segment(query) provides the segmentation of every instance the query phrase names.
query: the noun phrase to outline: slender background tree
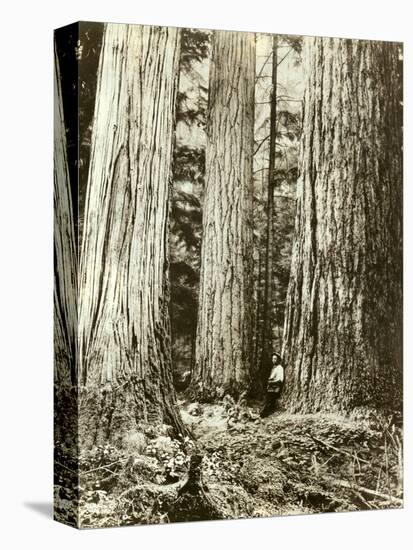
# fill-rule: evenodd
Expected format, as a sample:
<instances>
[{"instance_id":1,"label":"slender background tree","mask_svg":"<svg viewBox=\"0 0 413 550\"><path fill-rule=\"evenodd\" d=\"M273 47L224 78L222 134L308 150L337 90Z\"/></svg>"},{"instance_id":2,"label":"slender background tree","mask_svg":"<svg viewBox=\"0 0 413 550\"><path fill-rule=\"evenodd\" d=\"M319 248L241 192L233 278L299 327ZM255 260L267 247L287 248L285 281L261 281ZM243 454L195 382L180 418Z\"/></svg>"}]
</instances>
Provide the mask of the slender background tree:
<instances>
[{"instance_id":1,"label":"slender background tree","mask_svg":"<svg viewBox=\"0 0 413 550\"><path fill-rule=\"evenodd\" d=\"M274 232L274 193L276 177L275 170L276 146L277 120L277 84L278 62L278 36L274 35L272 41L272 67L271 84L270 107L270 127L269 150L269 161L267 177L267 220L266 235L265 258L264 281L263 310L262 343L261 347L260 370L258 378L263 387L268 378L271 366L271 356L273 349L273 334L272 330L273 324L273 272Z\"/></svg>"},{"instance_id":2,"label":"slender background tree","mask_svg":"<svg viewBox=\"0 0 413 550\"><path fill-rule=\"evenodd\" d=\"M257 59L254 170L254 294L253 375L252 394L260 397L264 393L271 364L271 352L280 351L286 292L289 278L295 202L301 111L302 88L301 61L301 37L257 35Z\"/></svg>"}]
</instances>

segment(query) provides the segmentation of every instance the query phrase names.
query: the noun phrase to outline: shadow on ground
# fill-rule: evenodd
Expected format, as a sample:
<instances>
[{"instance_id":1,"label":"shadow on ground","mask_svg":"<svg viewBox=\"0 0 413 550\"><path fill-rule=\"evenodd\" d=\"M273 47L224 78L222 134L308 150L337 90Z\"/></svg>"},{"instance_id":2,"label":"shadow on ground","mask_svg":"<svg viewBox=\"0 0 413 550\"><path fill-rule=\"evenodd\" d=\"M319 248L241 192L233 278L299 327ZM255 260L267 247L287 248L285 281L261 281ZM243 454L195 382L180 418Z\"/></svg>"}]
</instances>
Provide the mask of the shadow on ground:
<instances>
[{"instance_id":1,"label":"shadow on ground","mask_svg":"<svg viewBox=\"0 0 413 550\"><path fill-rule=\"evenodd\" d=\"M24 507L28 508L49 519L53 519L53 503L51 502L24 502Z\"/></svg>"}]
</instances>

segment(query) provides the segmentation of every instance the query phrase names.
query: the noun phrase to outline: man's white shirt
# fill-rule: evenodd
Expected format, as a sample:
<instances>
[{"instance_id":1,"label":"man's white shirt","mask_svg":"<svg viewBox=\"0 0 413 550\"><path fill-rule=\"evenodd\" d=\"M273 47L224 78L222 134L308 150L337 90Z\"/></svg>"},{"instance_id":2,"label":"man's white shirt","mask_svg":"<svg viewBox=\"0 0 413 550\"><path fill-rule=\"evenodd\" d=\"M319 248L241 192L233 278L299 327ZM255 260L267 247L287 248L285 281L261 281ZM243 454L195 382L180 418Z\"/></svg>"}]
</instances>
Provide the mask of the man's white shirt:
<instances>
[{"instance_id":1,"label":"man's white shirt","mask_svg":"<svg viewBox=\"0 0 413 550\"><path fill-rule=\"evenodd\" d=\"M272 368L271 373L269 379L269 381L274 382L283 382L284 380L284 368L279 364Z\"/></svg>"}]
</instances>

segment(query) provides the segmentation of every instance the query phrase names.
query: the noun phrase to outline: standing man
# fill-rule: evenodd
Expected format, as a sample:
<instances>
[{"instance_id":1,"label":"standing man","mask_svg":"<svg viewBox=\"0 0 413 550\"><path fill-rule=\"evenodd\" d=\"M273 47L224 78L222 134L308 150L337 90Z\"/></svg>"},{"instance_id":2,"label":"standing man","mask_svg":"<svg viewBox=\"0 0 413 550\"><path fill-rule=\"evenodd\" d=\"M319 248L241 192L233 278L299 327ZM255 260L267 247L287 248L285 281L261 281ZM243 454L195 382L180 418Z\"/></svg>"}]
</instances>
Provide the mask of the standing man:
<instances>
[{"instance_id":1,"label":"standing man","mask_svg":"<svg viewBox=\"0 0 413 550\"><path fill-rule=\"evenodd\" d=\"M276 408L277 402L281 395L284 383L284 367L280 355L275 352L272 356L272 369L267 383L267 387L264 405L259 415L263 418L273 413Z\"/></svg>"}]
</instances>

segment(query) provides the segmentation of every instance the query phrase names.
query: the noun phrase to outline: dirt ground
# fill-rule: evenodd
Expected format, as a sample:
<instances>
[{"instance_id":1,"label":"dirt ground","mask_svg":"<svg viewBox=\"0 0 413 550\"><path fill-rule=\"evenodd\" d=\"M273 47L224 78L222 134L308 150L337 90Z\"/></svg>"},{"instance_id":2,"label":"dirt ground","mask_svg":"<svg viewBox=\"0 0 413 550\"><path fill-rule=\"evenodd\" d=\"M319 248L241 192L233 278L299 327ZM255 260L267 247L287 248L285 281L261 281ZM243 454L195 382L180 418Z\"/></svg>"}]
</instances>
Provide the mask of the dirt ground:
<instances>
[{"instance_id":1,"label":"dirt ground","mask_svg":"<svg viewBox=\"0 0 413 550\"><path fill-rule=\"evenodd\" d=\"M264 419L259 418L258 407L227 398L215 405L180 402L181 414L195 439L175 440L170 435L170 428L165 425L160 430L144 425L141 431L130 434L122 450L106 445L81 453L79 522L82 527L102 527L130 524L302 514L402 507L402 432L395 417L359 411L348 418L335 415L297 415L279 411ZM70 522L70 500L73 496L67 482L68 467L57 472L56 499L59 504L58 517Z\"/></svg>"}]
</instances>

